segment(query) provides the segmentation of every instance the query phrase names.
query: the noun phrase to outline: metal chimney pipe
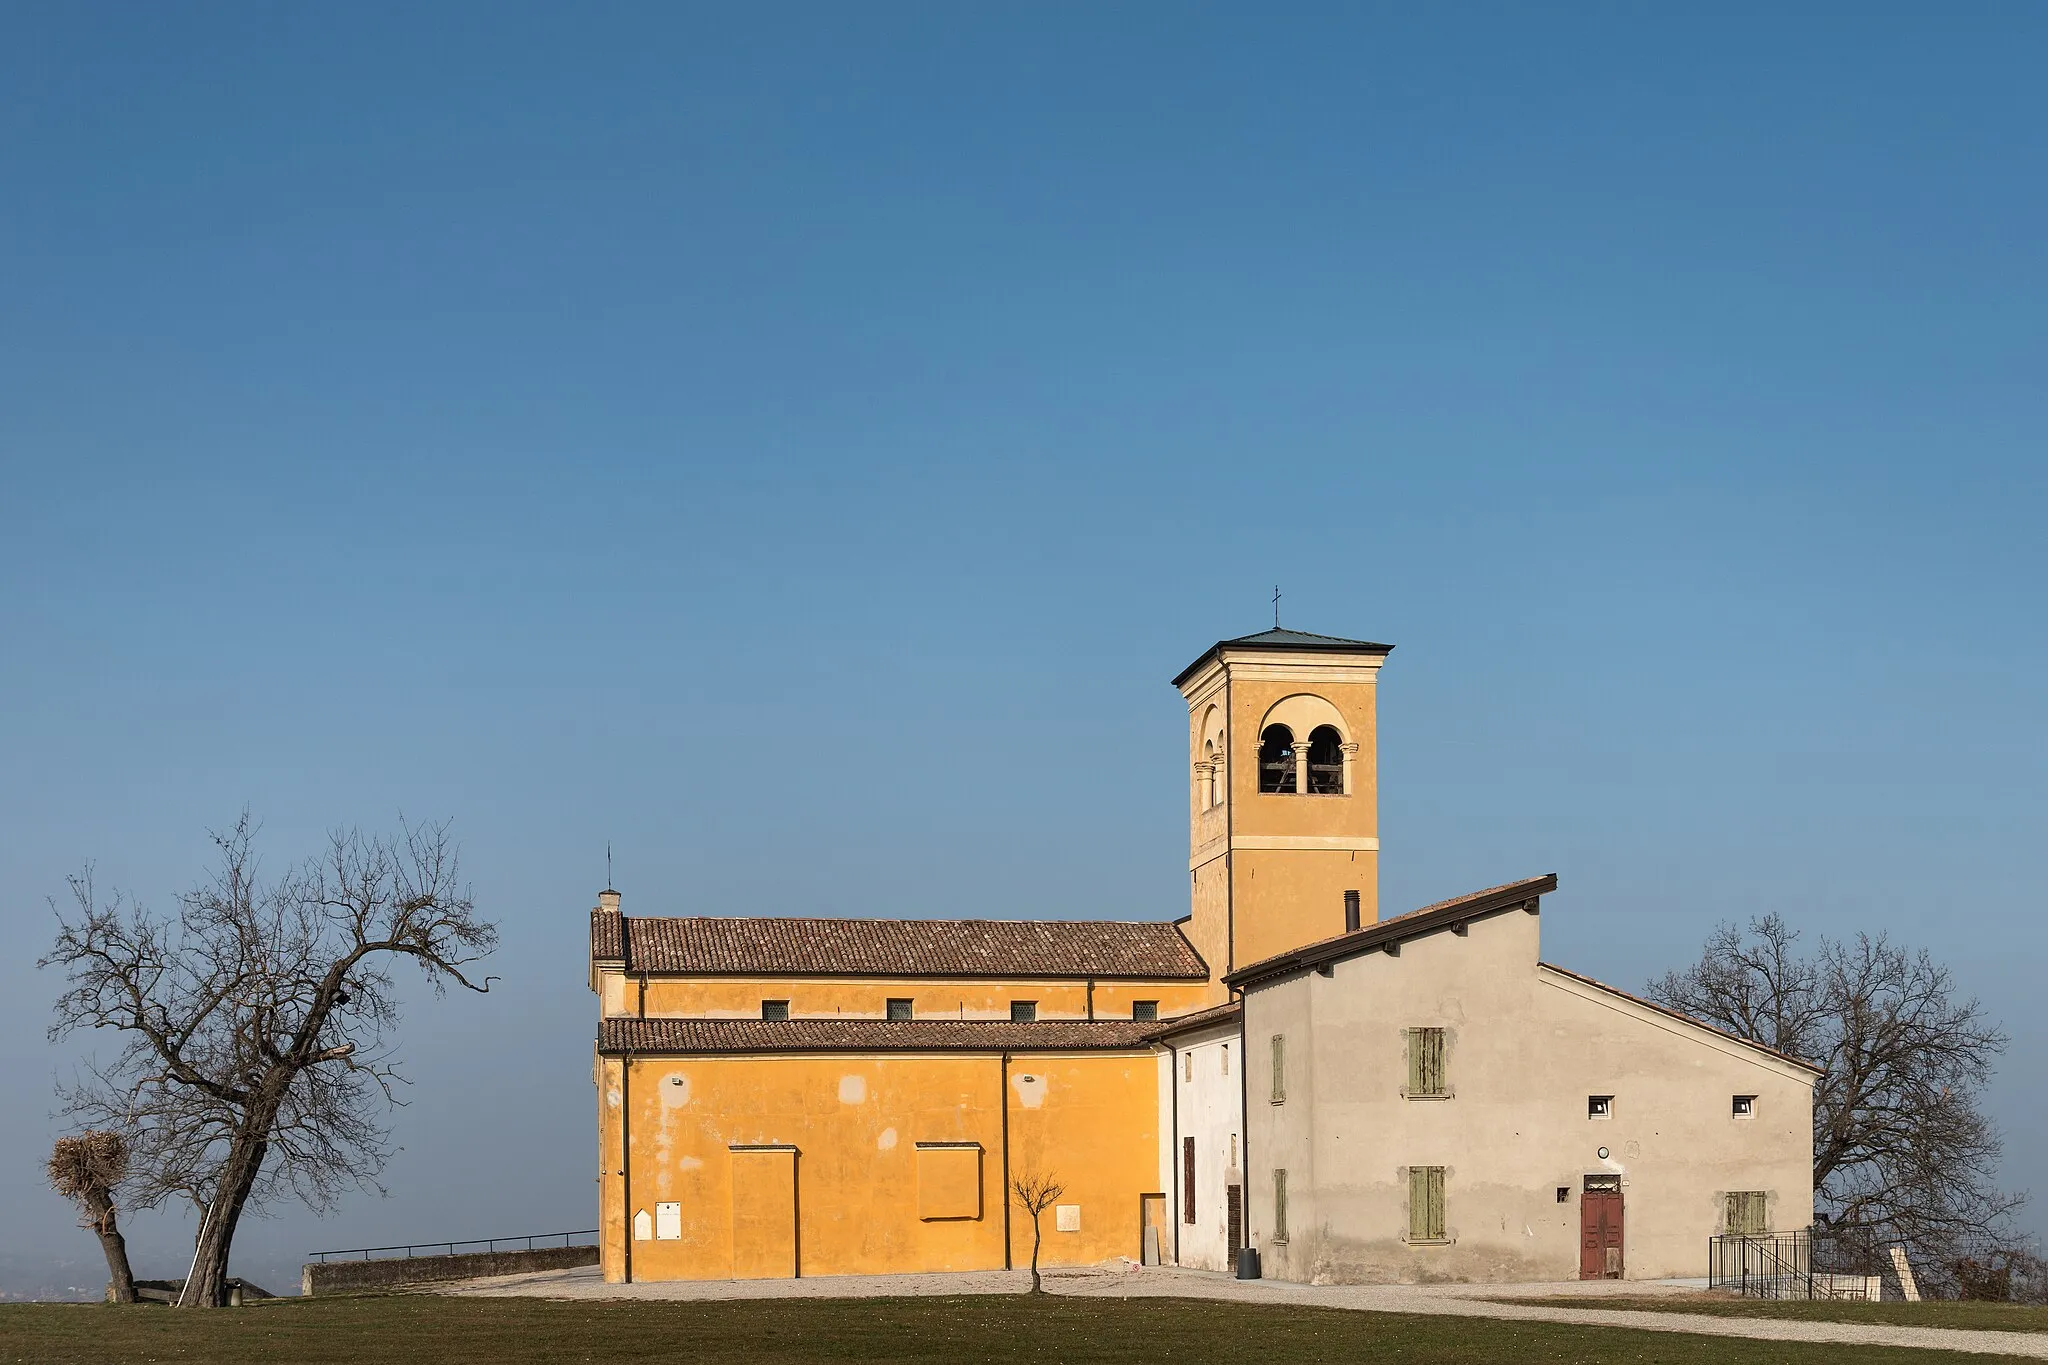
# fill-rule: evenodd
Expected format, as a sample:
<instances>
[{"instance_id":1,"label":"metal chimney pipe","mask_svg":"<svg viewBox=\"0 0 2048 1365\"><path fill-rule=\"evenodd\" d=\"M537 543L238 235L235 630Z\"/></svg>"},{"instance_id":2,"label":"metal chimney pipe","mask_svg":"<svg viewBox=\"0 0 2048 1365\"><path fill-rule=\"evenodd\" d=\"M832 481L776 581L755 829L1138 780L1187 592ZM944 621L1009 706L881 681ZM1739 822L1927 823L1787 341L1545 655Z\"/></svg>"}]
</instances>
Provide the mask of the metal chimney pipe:
<instances>
[{"instance_id":1,"label":"metal chimney pipe","mask_svg":"<svg viewBox=\"0 0 2048 1365\"><path fill-rule=\"evenodd\" d=\"M1361 915L1360 894L1359 890L1345 890L1344 895L1344 919L1346 932L1357 932L1361 927Z\"/></svg>"}]
</instances>

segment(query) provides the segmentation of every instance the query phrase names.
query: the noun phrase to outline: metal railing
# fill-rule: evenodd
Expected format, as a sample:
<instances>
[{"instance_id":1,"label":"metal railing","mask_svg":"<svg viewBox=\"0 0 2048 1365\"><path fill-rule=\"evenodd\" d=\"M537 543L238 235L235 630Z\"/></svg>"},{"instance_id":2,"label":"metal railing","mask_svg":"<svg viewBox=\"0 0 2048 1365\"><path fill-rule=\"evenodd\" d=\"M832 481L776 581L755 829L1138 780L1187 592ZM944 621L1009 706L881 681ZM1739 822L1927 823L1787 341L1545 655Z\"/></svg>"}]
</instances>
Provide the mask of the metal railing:
<instances>
[{"instance_id":1,"label":"metal railing","mask_svg":"<svg viewBox=\"0 0 2048 1365\"><path fill-rule=\"evenodd\" d=\"M309 1252L309 1256L315 1263L326 1263L329 1257L360 1257L365 1260L411 1258L420 1254L441 1256L495 1252L502 1243L515 1250L515 1244L526 1250L543 1249L557 1245L565 1248L580 1244L576 1239L596 1239L599 1229L590 1229L489 1239L474 1239ZM473 1249L467 1252L457 1252L457 1247ZM378 1253L394 1253L387 1257Z\"/></svg>"}]
</instances>

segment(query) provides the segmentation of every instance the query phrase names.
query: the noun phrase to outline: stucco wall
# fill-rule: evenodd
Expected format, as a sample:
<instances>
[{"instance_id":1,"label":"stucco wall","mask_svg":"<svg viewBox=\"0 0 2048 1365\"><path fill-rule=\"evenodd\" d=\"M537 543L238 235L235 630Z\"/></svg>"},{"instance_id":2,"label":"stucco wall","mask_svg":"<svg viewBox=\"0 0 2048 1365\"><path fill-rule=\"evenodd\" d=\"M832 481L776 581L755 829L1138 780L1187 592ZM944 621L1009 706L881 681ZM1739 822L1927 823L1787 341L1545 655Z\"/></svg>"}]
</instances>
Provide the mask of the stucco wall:
<instances>
[{"instance_id":1,"label":"stucco wall","mask_svg":"<svg viewBox=\"0 0 2048 1365\"><path fill-rule=\"evenodd\" d=\"M1085 1264L1139 1253L1140 1196L1157 1191L1157 1061L1147 1052L1012 1056L1006 1084L1000 1055L635 1058L628 1087L616 1057L600 1066L606 1176L601 1185L606 1277L623 1279L629 1238L633 1279L726 1278L762 1263L755 1247L765 1229L795 1232L794 1266L804 1275L988 1269L1004 1265L1005 1156L1011 1173L1052 1173L1068 1187L1059 1203L1079 1208L1079 1228L1060 1232L1047 1212L1043 1264ZM979 1143L980 1206L971 1217L925 1218L920 1212L918 1143ZM782 1166L758 1179L737 1147L773 1144L795 1147L793 1191ZM635 1237L633 1216L670 1202L679 1205L675 1237ZM1010 1251L1015 1265L1029 1261L1031 1220L1011 1208ZM621 1115L631 1110L630 1203L620 1168Z\"/></svg>"},{"instance_id":2,"label":"stucco wall","mask_svg":"<svg viewBox=\"0 0 2048 1365\"><path fill-rule=\"evenodd\" d=\"M1539 917L1515 910L1401 944L1398 957L1375 952L1336 963L1330 978L1308 972L1249 991L1246 1008L1254 1220L1268 1276L1303 1281L1555 1280L1578 1277L1580 1197L1588 1174L1620 1177L1625 1207L1624 1271L1630 1279L1699 1275L1730 1190L1765 1190L1774 1229L1799 1229L1811 1223L1811 1076L1801 1069L1538 965ZM1445 1028L1451 1099L1406 1099L1406 1028ZM1447 1245L1409 1245L1408 1166L1445 1166ZM1285 1244L1272 1241L1274 1167L1288 1170L1290 1234ZM1269 1038L1288 1038L1286 1099L1271 1103ZM1610 1119L1588 1118L1591 1095L1615 1096ZM1753 1117L1732 1115L1736 1094L1758 1095Z\"/></svg>"},{"instance_id":3,"label":"stucco wall","mask_svg":"<svg viewBox=\"0 0 2048 1365\"><path fill-rule=\"evenodd\" d=\"M1235 1021L1174 1038L1171 1063L1172 1103L1165 1122L1173 1129L1161 1174L1161 1187L1170 1192L1168 1211L1176 1244L1165 1249L1166 1257L1188 1267L1218 1271L1230 1270L1227 1242L1227 1187L1243 1184L1240 1088L1242 1081L1242 1050ZM1186 1222L1184 1141L1192 1139L1195 1147L1195 1222Z\"/></svg>"},{"instance_id":4,"label":"stucco wall","mask_svg":"<svg viewBox=\"0 0 2048 1365\"><path fill-rule=\"evenodd\" d=\"M655 977L648 979L643 1013L653 1016L759 1018L763 999L788 1000L792 1017L885 1018L889 998L910 998L917 1018L1009 1019L1012 1000L1035 1000L1040 1020L1078 1020L1090 1017L1091 993L1087 982L1074 980L949 980L925 978ZM1160 1018L1198 1009L1210 1001L1206 982L1098 981L1091 992L1094 1019L1131 1019L1134 1000L1158 1001ZM638 975L624 977L612 1015L642 1013Z\"/></svg>"},{"instance_id":5,"label":"stucco wall","mask_svg":"<svg viewBox=\"0 0 2048 1365\"><path fill-rule=\"evenodd\" d=\"M503 1275L523 1274L597 1264L600 1249L588 1245L457 1254L453 1255L310 1263L303 1266L301 1291L304 1296L358 1292Z\"/></svg>"}]
</instances>

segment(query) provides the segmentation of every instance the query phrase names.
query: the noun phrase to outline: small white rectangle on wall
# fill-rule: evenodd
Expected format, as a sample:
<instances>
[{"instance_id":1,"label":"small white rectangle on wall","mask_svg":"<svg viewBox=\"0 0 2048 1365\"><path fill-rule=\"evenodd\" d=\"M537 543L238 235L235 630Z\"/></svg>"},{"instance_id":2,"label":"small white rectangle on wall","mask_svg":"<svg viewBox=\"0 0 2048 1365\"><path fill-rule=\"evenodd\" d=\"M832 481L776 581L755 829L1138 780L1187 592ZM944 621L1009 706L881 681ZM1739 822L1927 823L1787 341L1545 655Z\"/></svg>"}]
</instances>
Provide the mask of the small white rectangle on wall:
<instances>
[{"instance_id":1,"label":"small white rectangle on wall","mask_svg":"<svg viewBox=\"0 0 2048 1365\"><path fill-rule=\"evenodd\" d=\"M633 1219L634 1239L638 1241L651 1240L653 1233L652 1219L644 1208L636 1212Z\"/></svg>"},{"instance_id":2,"label":"small white rectangle on wall","mask_svg":"<svg viewBox=\"0 0 2048 1365\"><path fill-rule=\"evenodd\" d=\"M1056 1219L1056 1230L1062 1232L1080 1232L1080 1207L1076 1205L1057 1205L1055 1209Z\"/></svg>"},{"instance_id":3,"label":"small white rectangle on wall","mask_svg":"<svg viewBox=\"0 0 2048 1365\"><path fill-rule=\"evenodd\" d=\"M660 1240L678 1240L681 1235L680 1202L657 1202L656 1207L656 1238Z\"/></svg>"}]
</instances>

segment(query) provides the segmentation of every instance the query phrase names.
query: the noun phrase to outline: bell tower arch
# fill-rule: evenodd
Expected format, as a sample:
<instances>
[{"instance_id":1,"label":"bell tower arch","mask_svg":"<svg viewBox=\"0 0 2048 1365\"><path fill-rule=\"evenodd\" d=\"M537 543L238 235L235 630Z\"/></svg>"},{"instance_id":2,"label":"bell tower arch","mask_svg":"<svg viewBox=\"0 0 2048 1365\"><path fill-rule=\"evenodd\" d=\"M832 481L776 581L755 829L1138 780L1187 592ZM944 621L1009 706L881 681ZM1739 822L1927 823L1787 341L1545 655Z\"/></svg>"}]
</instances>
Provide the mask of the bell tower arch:
<instances>
[{"instance_id":1,"label":"bell tower arch","mask_svg":"<svg viewBox=\"0 0 2048 1365\"><path fill-rule=\"evenodd\" d=\"M1188 705L1190 746L1190 854L1191 914L1187 932L1218 978L1239 967L1346 931L1346 893L1356 892L1361 924L1377 920L1378 825L1377 820L1376 679L1392 646L1277 628L1217 643L1173 680Z\"/></svg>"}]
</instances>

